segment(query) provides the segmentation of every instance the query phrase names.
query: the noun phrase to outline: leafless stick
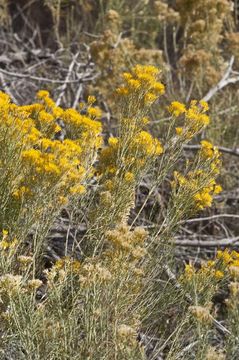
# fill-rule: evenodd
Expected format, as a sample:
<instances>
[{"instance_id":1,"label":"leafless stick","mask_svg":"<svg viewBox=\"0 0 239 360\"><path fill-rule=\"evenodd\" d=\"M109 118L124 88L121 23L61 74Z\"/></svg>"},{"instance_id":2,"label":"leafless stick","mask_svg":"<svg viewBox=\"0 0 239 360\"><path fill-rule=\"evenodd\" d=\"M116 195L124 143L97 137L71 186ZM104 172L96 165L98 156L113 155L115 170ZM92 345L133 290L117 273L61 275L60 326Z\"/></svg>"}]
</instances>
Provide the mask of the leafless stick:
<instances>
[{"instance_id":1,"label":"leafless stick","mask_svg":"<svg viewBox=\"0 0 239 360\"><path fill-rule=\"evenodd\" d=\"M59 106L61 102L61 100L65 93L67 86L69 83L73 69L75 65L80 52L79 50L73 57L72 61L69 67L68 72L63 85L62 84L62 88L61 92L58 97L56 101L56 105Z\"/></svg>"},{"instance_id":2,"label":"leafless stick","mask_svg":"<svg viewBox=\"0 0 239 360\"><path fill-rule=\"evenodd\" d=\"M9 76L20 78L24 78L37 81L44 82L52 83L57 84L74 83L80 83L78 82L82 79L70 80L67 82L64 80L51 79L43 77L39 77L28 74L23 74L11 72L3 69L0 69L0 73L2 73Z\"/></svg>"},{"instance_id":3,"label":"leafless stick","mask_svg":"<svg viewBox=\"0 0 239 360\"><path fill-rule=\"evenodd\" d=\"M204 221L216 219L221 218L239 218L239 215L235 214L216 214L211 216L198 218L190 219L182 221L181 221L177 224L186 224L191 223Z\"/></svg>"},{"instance_id":4,"label":"leafless stick","mask_svg":"<svg viewBox=\"0 0 239 360\"><path fill-rule=\"evenodd\" d=\"M12 93L10 88L6 82L4 77L2 73L0 73L0 80L2 84L2 87L6 94L7 93L9 95L15 104L18 104L18 102L14 95Z\"/></svg>"},{"instance_id":5,"label":"leafless stick","mask_svg":"<svg viewBox=\"0 0 239 360\"><path fill-rule=\"evenodd\" d=\"M211 240L186 240L181 240L175 239L172 243L178 246L197 247L222 247L232 245L239 245L239 236L236 237L228 238L229 239Z\"/></svg>"},{"instance_id":6,"label":"leafless stick","mask_svg":"<svg viewBox=\"0 0 239 360\"><path fill-rule=\"evenodd\" d=\"M239 158L239 149L232 149L220 146L217 146L218 150L224 153L227 153L234 156L238 156ZM189 150L196 151L200 149L202 147L199 145L185 145L183 146L184 150Z\"/></svg>"},{"instance_id":7,"label":"leafless stick","mask_svg":"<svg viewBox=\"0 0 239 360\"><path fill-rule=\"evenodd\" d=\"M176 357L176 359L179 359L182 355L186 353L194 347L199 341L197 341L199 340L195 341L186 346L181 352L180 350L180 352Z\"/></svg>"},{"instance_id":8,"label":"leafless stick","mask_svg":"<svg viewBox=\"0 0 239 360\"><path fill-rule=\"evenodd\" d=\"M73 105L72 106L73 109L76 109L77 106L82 93L83 88L82 84L80 84L77 90Z\"/></svg>"},{"instance_id":9,"label":"leafless stick","mask_svg":"<svg viewBox=\"0 0 239 360\"><path fill-rule=\"evenodd\" d=\"M232 68L234 61L234 56L232 56L229 62L229 64L227 69L221 80L219 81L217 85L210 89L206 95L204 96L202 100L207 101L208 101L220 90L229 84L238 82L239 80L239 76L231 77L229 76L234 73L232 69Z\"/></svg>"}]
</instances>

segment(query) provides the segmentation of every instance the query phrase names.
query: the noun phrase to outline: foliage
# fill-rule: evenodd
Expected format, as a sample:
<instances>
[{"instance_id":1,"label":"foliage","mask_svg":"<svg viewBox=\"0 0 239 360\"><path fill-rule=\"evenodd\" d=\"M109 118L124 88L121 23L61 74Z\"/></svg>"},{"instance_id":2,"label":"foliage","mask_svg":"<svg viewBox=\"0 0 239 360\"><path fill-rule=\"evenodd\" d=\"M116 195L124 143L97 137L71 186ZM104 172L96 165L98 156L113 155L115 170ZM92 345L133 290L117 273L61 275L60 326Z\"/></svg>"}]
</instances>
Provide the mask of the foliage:
<instances>
[{"instance_id":1,"label":"foliage","mask_svg":"<svg viewBox=\"0 0 239 360\"><path fill-rule=\"evenodd\" d=\"M37 61L19 81L29 84L29 96L19 94L19 88L5 82L5 76L21 78L14 69L16 59L0 72L0 79L5 92L0 92L0 187L1 197L0 228L0 359L165 359L169 360L184 359L238 359L239 278L238 225L229 218L238 217L238 201L229 191L238 190L238 170L230 155L237 155L238 73L227 64L238 67L238 4L229 0L123 1L46 0L42 2L0 2L3 33L26 42L23 47ZM47 90L39 90L31 104L21 105L24 99L33 99L31 81L42 82ZM23 17L24 27L14 36L14 22ZM64 80L51 79L50 69L62 72ZM66 234L62 237L59 220L68 224ZM64 249L60 255L54 253L59 244ZM38 49L31 48L33 44L46 52L38 56ZM41 17L50 19L48 29ZM48 55L54 65L49 69ZM15 5L18 13L10 13Z\"/></svg>"}]
</instances>

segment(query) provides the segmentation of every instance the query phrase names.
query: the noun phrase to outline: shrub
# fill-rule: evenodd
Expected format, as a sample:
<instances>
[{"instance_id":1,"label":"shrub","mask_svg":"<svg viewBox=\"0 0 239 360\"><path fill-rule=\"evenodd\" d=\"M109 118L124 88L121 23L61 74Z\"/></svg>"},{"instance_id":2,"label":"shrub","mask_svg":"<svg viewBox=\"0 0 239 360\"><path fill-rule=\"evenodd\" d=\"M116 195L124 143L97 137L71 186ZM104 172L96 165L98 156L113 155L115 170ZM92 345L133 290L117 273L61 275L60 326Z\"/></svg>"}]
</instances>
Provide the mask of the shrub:
<instances>
[{"instance_id":1,"label":"shrub","mask_svg":"<svg viewBox=\"0 0 239 360\"><path fill-rule=\"evenodd\" d=\"M209 344L207 336L212 318L211 301L225 268L204 267L199 271L189 266L176 284L165 283L164 278L173 257L172 238L179 225L180 221L211 205L213 196L221 191L221 187L215 183L221 164L219 150L206 140L201 142L201 148L194 159L186 161L184 173L174 172L171 182L171 196L169 200L164 221L150 231L129 223L130 210L134 207L134 200L137 187L148 172L152 177L152 190L159 186L174 169L181 156L184 145L205 128L209 122L207 102L193 100L188 107L174 100L168 107L170 122L162 142L147 131L148 113L151 107L165 91L164 86L159 80L160 71L154 66L137 65L123 75L123 84L115 90L115 96L118 106L118 133L116 137L109 137L104 147L100 119L101 111L93 106L95 99L90 96L87 104L82 104L80 113L74 110L58 108L45 90L37 93L38 102L32 105L18 106L11 103L9 97L2 93L0 98L1 124L1 222L2 238L0 243L1 259L0 293L1 305L1 352L6 355L13 353L16 358L39 359L99 359L144 359L149 351L140 334L159 337L159 341L151 353L152 358L162 351L172 358L185 346L180 337L185 332L191 331L190 339L201 333L197 347L204 346L202 354L207 352ZM52 264L51 268L43 271L42 256L47 245L45 239L51 224L65 204L73 205L87 220L86 234L74 244L75 249L80 247L81 259L67 256ZM26 247L26 239L34 226L35 231L30 247ZM46 288L46 294L38 301L36 296L41 288ZM202 331L199 325L194 328L195 318L205 326ZM189 305L186 299L187 292L193 299ZM174 307L175 318L168 315Z\"/></svg>"}]
</instances>

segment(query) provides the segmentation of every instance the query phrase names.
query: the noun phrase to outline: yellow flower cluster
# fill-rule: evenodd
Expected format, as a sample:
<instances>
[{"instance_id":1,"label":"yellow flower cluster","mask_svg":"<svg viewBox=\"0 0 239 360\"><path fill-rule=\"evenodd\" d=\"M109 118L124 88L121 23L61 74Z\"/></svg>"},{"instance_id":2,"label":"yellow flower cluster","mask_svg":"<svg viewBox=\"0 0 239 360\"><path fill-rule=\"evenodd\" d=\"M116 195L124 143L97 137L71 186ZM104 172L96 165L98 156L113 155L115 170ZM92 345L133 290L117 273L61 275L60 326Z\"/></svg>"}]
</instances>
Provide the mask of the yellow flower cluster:
<instances>
[{"instance_id":1,"label":"yellow flower cluster","mask_svg":"<svg viewBox=\"0 0 239 360\"><path fill-rule=\"evenodd\" d=\"M217 280L221 280L224 276L224 272L218 267L216 265L215 261L209 261L207 262L202 264L201 268L197 270L196 269L191 263L185 265L184 273L183 277L188 280L190 281L194 278L206 277L210 278L211 277Z\"/></svg>"},{"instance_id":2,"label":"yellow flower cluster","mask_svg":"<svg viewBox=\"0 0 239 360\"><path fill-rule=\"evenodd\" d=\"M136 330L129 326L124 324L120 324L122 325L119 325L117 329L117 333L120 338L124 338L128 340L127 341L131 338L136 338L137 334Z\"/></svg>"},{"instance_id":3,"label":"yellow flower cluster","mask_svg":"<svg viewBox=\"0 0 239 360\"><path fill-rule=\"evenodd\" d=\"M205 140L201 141L201 151L202 155L206 158L211 158L216 154L214 153L218 153L218 149L209 142Z\"/></svg>"},{"instance_id":4,"label":"yellow flower cluster","mask_svg":"<svg viewBox=\"0 0 239 360\"><path fill-rule=\"evenodd\" d=\"M195 280L197 276L197 278L203 277L214 278L217 282L224 278L227 274L234 279L239 281L239 253L234 250L230 251L227 249L223 250L218 250L216 256L215 260L210 260L202 264L201 268L197 270L191 263L185 265L184 273L182 279L185 279L189 281Z\"/></svg>"},{"instance_id":5,"label":"yellow flower cluster","mask_svg":"<svg viewBox=\"0 0 239 360\"><path fill-rule=\"evenodd\" d=\"M18 293L21 290L22 286L22 280L23 282L22 276L18 275L7 274L0 276L0 293L4 292L11 296Z\"/></svg>"},{"instance_id":6,"label":"yellow flower cluster","mask_svg":"<svg viewBox=\"0 0 239 360\"><path fill-rule=\"evenodd\" d=\"M6 251L7 250L13 251L16 247L18 243L17 239L16 238L12 239L11 238L9 235L7 230L3 229L2 232L2 238L0 242L0 250Z\"/></svg>"},{"instance_id":7,"label":"yellow flower cluster","mask_svg":"<svg viewBox=\"0 0 239 360\"><path fill-rule=\"evenodd\" d=\"M81 269L81 272L79 276L80 283L83 288L102 283L106 283L112 280L112 275L108 269L102 264L98 263L94 264L89 262L84 264Z\"/></svg>"},{"instance_id":8,"label":"yellow flower cluster","mask_svg":"<svg viewBox=\"0 0 239 360\"><path fill-rule=\"evenodd\" d=\"M203 209L207 207L211 207L213 199L213 195L219 194L222 190L222 187L219 185L214 184L204 188L203 190L199 192L194 195L194 199L197 205L198 209Z\"/></svg>"},{"instance_id":9,"label":"yellow flower cluster","mask_svg":"<svg viewBox=\"0 0 239 360\"><path fill-rule=\"evenodd\" d=\"M29 197L33 197L41 187L41 189L49 190L54 186L59 196L63 196L78 193L82 193L84 189L82 182L91 165L97 150L102 142L101 131L102 127L100 122L93 120L101 116L100 109L92 107L92 101L89 107L88 112L89 116L82 115L73 109L68 109L64 110L56 105L49 95L47 91L41 90L36 94L40 102L32 105L19 106L12 104L8 95L0 92L0 112L1 116L0 133L0 142L3 146L14 150L18 157L11 161L21 162L21 172L16 179L12 195L16 200ZM64 120L66 127L66 138L60 141L56 139L56 133L63 131L59 123L59 119ZM3 169L10 166L11 159L6 159L4 155L0 162Z\"/></svg>"},{"instance_id":10,"label":"yellow flower cluster","mask_svg":"<svg viewBox=\"0 0 239 360\"><path fill-rule=\"evenodd\" d=\"M75 277L80 283L81 288L88 288L97 284L109 282L113 278L110 272L104 264L94 260L93 258L85 259L87 260L82 263L79 261L69 257L64 257L56 262L50 271L46 271L46 273L50 286L54 286L55 281L61 282L68 281L69 275L72 280L72 275L76 276Z\"/></svg>"},{"instance_id":11,"label":"yellow flower cluster","mask_svg":"<svg viewBox=\"0 0 239 360\"><path fill-rule=\"evenodd\" d=\"M233 250L234 251L230 251L227 249L223 250L225 251L220 250L217 252L217 256L216 258L222 262L224 266L229 267L238 267L239 270L239 254L237 251Z\"/></svg>"},{"instance_id":12,"label":"yellow flower cluster","mask_svg":"<svg viewBox=\"0 0 239 360\"><path fill-rule=\"evenodd\" d=\"M210 309L207 307L196 305L198 306L191 306L190 305L189 310L191 313L197 320L198 321L203 324L210 324L212 321L212 317L210 313Z\"/></svg>"},{"instance_id":13,"label":"yellow flower cluster","mask_svg":"<svg viewBox=\"0 0 239 360\"><path fill-rule=\"evenodd\" d=\"M174 188L178 185L181 189L181 193L187 194L188 199L191 199L193 206L195 210L200 210L212 206L213 196L218 194L222 191L222 187L216 183L215 178L219 171L221 163L220 158L220 154L217 148L213 146L210 142L206 141L201 141L201 147L198 153L198 165L197 169L189 171L185 176L175 171L174 174L174 180L172 184Z\"/></svg>"},{"instance_id":14,"label":"yellow flower cluster","mask_svg":"<svg viewBox=\"0 0 239 360\"><path fill-rule=\"evenodd\" d=\"M196 100L192 100L190 104L190 106L186 113L186 119L195 132L202 128L204 126L208 125L210 121L209 117L204 113L208 110L208 106L206 102L202 102L202 101L198 104Z\"/></svg>"},{"instance_id":15,"label":"yellow flower cluster","mask_svg":"<svg viewBox=\"0 0 239 360\"><path fill-rule=\"evenodd\" d=\"M157 156L163 153L163 148L159 140L155 138L153 138L151 134L145 131L141 131L141 132L137 134L133 140L132 145L133 148L134 146L137 153L140 157Z\"/></svg>"},{"instance_id":16,"label":"yellow flower cluster","mask_svg":"<svg viewBox=\"0 0 239 360\"><path fill-rule=\"evenodd\" d=\"M122 254L129 255L132 261L137 261L144 257L147 253L143 245L147 237L147 233L144 229L139 227L134 229L134 231L130 231L128 226L122 224L118 226L115 230L108 231L106 235L109 247L113 247L113 252L115 256L115 250L118 255ZM110 254L110 249L109 252Z\"/></svg>"},{"instance_id":17,"label":"yellow flower cluster","mask_svg":"<svg viewBox=\"0 0 239 360\"><path fill-rule=\"evenodd\" d=\"M173 186L179 185L183 191L187 194L188 198L191 196L194 203L195 208L199 210L212 206L213 196L221 192L222 190L221 186L216 184L215 179L208 179L208 185L203 186L202 190L198 191L202 186L203 180L207 175L207 174L200 170L198 171L192 171L187 174L187 176L182 175L177 172L174 172L174 179Z\"/></svg>"},{"instance_id":18,"label":"yellow flower cluster","mask_svg":"<svg viewBox=\"0 0 239 360\"><path fill-rule=\"evenodd\" d=\"M153 66L141 65L137 65L131 69L131 73L127 72L123 74L125 84L116 90L119 95L124 96L132 96L136 95L146 106L150 105L156 101L160 95L164 94L165 88L163 84L156 80L160 72L157 68Z\"/></svg>"},{"instance_id":19,"label":"yellow flower cluster","mask_svg":"<svg viewBox=\"0 0 239 360\"><path fill-rule=\"evenodd\" d=\"M104 174L111 177L117 173L122 172L122 179L129 183L134 181L147 164L148 164L163 152L163 148L159 140L155 138L149 133L143 130L148 121L146 114L148 110L148 105L152 102L164 92L164 86L157 79L160 72L155 66L147 66L137 65L130 70L132 71L123 74L125 85L116 90L120 96L122 101L120 109L120 123L119 138L113 137L109 138L108 147L104 148L101 153L99 159L99 164L98 168L99 174ZM130 98L123 96L128 94Z\"/></svg>"},{"instance_id":20,"label":"yellow flower cluster","mask_svg":"<svg viewBox=\"0 0 239 360\"><path fill-rule=\"evenodd\" d=\"M55 269L53 270L60 270L65 269L63 270L69 269L74 273L79 273L79 271L81 267L81 263L77 260L75 260L69 257L64 257L58 260L57 260L53 268Z\"/></svg>"},{"instance_id":21,"label":"yellow flower cluster","mask_svg":"<svg viewBox=\"0 0 239 360\"><path fill-rule=\"evenodd\" d=\"M177 117L185 113L186 113L186 109L185 105L177 101L173 101L168 108L169 112L174 116Z\"/></svg>"},{"instance_id":22,"label":"yellow flower cluster","mask_svg":"<svg viewBox=\"0 0 239 360\"><path fill-rule=\"evenodd\" d=\"M101 116L101 111L97 108L92 108L91 106L88 110L90 117L83 115L79 113L74 109L68 109L63 112L62 118L66 126L66 129L69 134L71 139L76 140L80 138L82 145L88 149L91 148L98 148L102 143L102 139L99 135L102 130L102 126L100 122L94 119Z\"/></svg>"},{"instance_id":23,"label":"yellow flower cluster","mask_svg":"<svg viewBox=\"0 0 239 360\"><path fill-rule=\"evenodd\" d=\"M125 179L129 181L133 180L137 174L145 165L148 160L151 160L163 153L163 148L161 143L158 139L154 138L151 134L145 131L140 131L134 137L129 145L126 153L122 160L122 166L126 166L128 170L125 175ZM115 174L117 170L117 154L119 154L120 149L123 145L121 139L111 137L108 142L109 146L103 149L102 150L99 159L99 163L98 170L100 174Z\"/></svg>"},{"instance_id":24,"label":"yellow flower cluster","mask_svg":"<svg viewBox=\"0 0 239 360\"><path fill-rule=\"evenodd\" d=\"M203 101L204 100L197 102L196 100L192 100L188 109L186 107L184 104L177 101L173 101L168 107L168 111L176 118L183 115L184 121L184 127L176 127L176 132L178 136L183 136L187 139L190 139L196 133L209 124L210 120L208 115L204 114L209 108L207 102Z\"/></svg>"}]
</instances>

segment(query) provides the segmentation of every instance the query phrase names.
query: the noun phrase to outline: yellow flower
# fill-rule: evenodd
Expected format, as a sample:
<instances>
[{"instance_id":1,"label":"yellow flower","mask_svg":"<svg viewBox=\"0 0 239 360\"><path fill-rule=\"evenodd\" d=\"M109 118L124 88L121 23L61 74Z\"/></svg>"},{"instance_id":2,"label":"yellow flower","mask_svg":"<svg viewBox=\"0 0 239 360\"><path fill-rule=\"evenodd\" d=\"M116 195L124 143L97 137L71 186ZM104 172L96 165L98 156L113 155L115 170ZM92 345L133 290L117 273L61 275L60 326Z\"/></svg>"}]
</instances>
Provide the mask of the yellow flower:
<instances>
[{"instance_id":1,"label":"yellow flower","mask_svg":"<svg viewBox=\"0 0 239 360\"><path fill-rule=\"evenodd\" d=\"M169 112L174 116L177 117L185 113L186 112L186 108L185 105L177 101L173 101L168 108Z\"/></svg>"},{"instance_id":2,"label":"yellow flower","mask_svg":"<svg viewBox=\"0 0 239 360\"><path fill-rule=\"evenodd\" d=\"M5 237L9 234L8 230L4 229L3 228L2 233L3 237Z\"/></svg>"},{"instance_id":3,"label":"yellow flower","mask_svg":"<svg viewBox=\"0 0 239 360\"><path fill-rule=\"evenodd\" d=\"M29 256L20 255L19 257L18 255L18 259L19 263L25 266L31 264L33 262L33 258Z\"/></svg>"},{"instance_id":4,"label":"yellow flower","mask_svg":"<svg viewBox=\"0 0 239 360\"><path fill-rule=\"evenodd\" d=\"M110 137L108 140L108 144L113 147L117 145L119 140L117 139L119 138L114 137Z\"/></svg>"},{"instance_id":5,"label":"yellow flower","mask_svg":"<svg viewBox=\"0 0 239 360\"><path fill-rule=\"evenodd\" d=\"M54 128L54 132L57 133L61 131L62 129L57 123Z\"/></svg>"},{"instance_id":6,"label":"yellow flower","mask_svg":"<svg viewBox=\"0 0 239 360\"><path fill-rule=\"evenodd\" d=\"M129 94L129 90L125 87L122 86L122 87L117 88L116 91L117 94L123 96L127 96Z\"/></svg>"},{"instance_id":7,"label":"yellow flower","mask_svg":"<svg viewBox=\"0 0 239 360\"><path fill-rule=\"evenodd\" d=\"M75 185L75 186L70 188L70 193L73 194L81 194L85 193L86 190L84 186L82 185Z\"/></svg>"},{"instance_id":8,"label":"yellow flower","mask_svg":"<svg viewBox=\"0 0 239 360\"><path fill-rule=\"evenodd\" d=\"M215 278L219 280L223 278L224 277L224 273L222 271L218 270L216 270L214 276L215 274Z\"/></svg>"},{"instance_id":9,"label":"yellow flower","mask_svg":"<svg viewBox=\"0 0 239 360\"><path fill-rule=\"evenodd\" d=\"M184 270L186 278L189 279L193 278L192 277L195 273L195 269L192 264L186 264L185 266L185 270Z\"/></svg>"},{"instance_id":10,"label":"yellow flower","mask_svg":"<svg viewBox=\"0 0 239 360\"><path fill-rule=\"evenodd\" d=\"M32 194L32 192L30 188L25 186L21 186L20 188L16 190L12 193L13 197L17 198L15 199L20 199L24 196L31 196Z\"/></svg>"},{"instance_id":11,"label":"yellow flower","mask_svg":"<svg viewBox=\"0 0 239 360\"><path fill-rule=\"evenodd\" d=\"M190 305L189 310L197 320L201 323L206 323L204 324L211 323L212 321L212 316L211 316L208 308L207 307L199 306L191 306Z\"/></svg>"},{"instance_id":12,"label":"yellow flower","mask_svg":"<svg viewBox=\"0 0 239 360\"><path fill-rule=\"evenodd\" d=\"M203 111L208 111L209 110L209 106L207 102L203 100L202 100L199 102L203 109Z\"/></svg>"},{"instance_id":13,"label":"yellow flower","mask_svg":"<svg viewBox=\"0 0 239 360\"><path fill-rule=\"evenodd\" d=\"M126 72L124 73L123 74L123 78L127 81L131 79L132 79L132 74L131 74L127 72Z\"/></svg>"},{"instance_id":14,"label":"yellow flower","mask_svg":"<svg viewBox=\"0 0 239 360\"><path fill-rule=\"evenodd\" d=\"M37 289L43 284L41 280L37 279L31 279L33 280L29 280L27 284L27 287L31 290L35 290Z\"/></svg>"},{"instance_id":15,"label":"yellow flower","mask_svg":"<svg viewBox=\"0 0 239 360\"><path fill-rule=\"evenodd\" d=\"M87 102L89 102L87 103L91 105L96 102L96 100L95 96L88 96Z\"/></svg>"},{"instance_id":16,"label":"yellow flower","mask_svg":"<svg viewBox=\"0 0 239 360\"><path fill-rule=\"evenodd\" d=\"M150 92L148 93L144 96L144 100L146 104L151 104L159 97L153 93Z\"/></svg>"},{"instance_id":17,"label":"yellow flower","mask_svg":"<svg viewBox=\"0 0 239 360\"><path fill-rule=\"evenodd\" d=\"M140 84L141 85L139 80L131 79L127 81L129 82L128 83L129 87L130 87L135 90L136 90L140 88Z\"/></svg>"},{"instance_id":18,"label":"yellow flower","mask_svg":"<svg viewBox=\"0 0 239 360\"><path fill-rule=\"evenodd\" d=\"M0 242L0 249L3 250L7 250L9 248L10 244L8 241L4 240L3 240L1 241Z\"/></svg>"},{"instance_id":19,"label":"yellow flower","mask_svg":"<svg viewBox=\"0 0 239 360\"><path fill-rule=\"evenodd\" d=\"M42 99L47 98L45 97L49 97L49 92L45 90L39 90L37 93L37 98Z\"/></svg>"},{"instance_id":20,"label":"yellow flower","mask_svg":"<svg viewBox=\"0 0 239 360\"><path fill-rule=\"evenodd\" d=\"M100 118L102 115L102 113L100 109L96 107L92 108L94 107L89 107L87 110L88 115L93 118Z\"/></svg>"},{"instance_id":21,"label":"yellow flower","mask_svg":"<svg viewBox=\"0 0 239 360\"><path fill-rule=\"evenodd\" d=\"M153 88L155 91L157 93L161 95L164 94L165 90L165 86L161 83L160 82L156 82L153 86Z\"/></svg>"},{"instance_id":22,"label":"yellow flower","mask_svg":"<svg viewBox=\"0 0 239 360\"><path fill-rule=\"evenodd\" d=\"M119 325L117 329L118 336L124 338L133 337L131 336L136 337L136 331L131 327L127 325L123 324L121 325Z\"/></svg>"},{"instance_id":23,"label":"yellow flower","mask_svg":"<svg viewBox=\"0 0 239 360\"><path fill-rule=\"evenodd\" d=\"M147 125L150 121L148 117L143 117L142 119L142 123L143 125Z\"/></svg>"},{"instance_id":24,"label":"yellow flower","mask_svg":"<svg viewBox=\"0 0 239 360\"><path fill-rule=\"evenodd\" d=\"M201 141L201 151L202 155L206 158L212 158L214 155L215 150L214 146L208 141L205 140Z\"/></svg>"},{"instance_id":25,"label":"yellow flower","mask_svg":"<svg viewBox=\"0 0 239 360\"><path fill-rule=\"evenodd\" d=\"M183 128L181 127L176 127L175 131L176 129L176 134L179 136L181 136L183 132Z\"/></svg>"},{"instance_id":26,"label":"yellow flower","mask_svg":"<svg viewBox=\"0 0 239 360\"><path fill-rule=\"evenodd\" d=\"M212 204L212 200L213 200L212 196L207 188L205 188L205 189L200 192L199 192L194 195L194 199L198 208L201 209L208 207L210 207Z\"/></svg>"},{"instance_id":27,"label":"yellow flower","mask_svg":"<svg viewBox=\"0 0 239 360\"><path fill-rule=\"evenodd\" d=\"M124 177L127 182L131 182L134 181L134 174L131 172L126 172L126 173Z\"/></svg>"},{"instance_id":28,"label":"yellow flower","mask_svg":"<svg viewBox=\"0 0 239 360\"><path fill-rule=\"evenodd\" d=\"M223 261L224 264L226 265L230 263L231 263L232 259L231 255L230 254L226 248L224 251L219 250L217 253L217 258Z\"/></svg>"},{"instance_id":29,"label":"yellow flower","mask_svg":"<svg viewBox=\"0 0 239 360\"><path fill-rule=\"evenodd\" d=\"M68 202L68 198L63 196L59 196L58 200L61 205L66 205Z\"/></svg>"},{"instance_id":30,"label":"yellow flower","mask_svg":"<svg viewBox=\"0 0 239 360\"><path fill-rule=\"evenodd\" d=\"M214 194L220 194L218 193L222 192L223 189L222 189L221 185L216 185L214 188Z\"/></svg>"}]
</instances>

